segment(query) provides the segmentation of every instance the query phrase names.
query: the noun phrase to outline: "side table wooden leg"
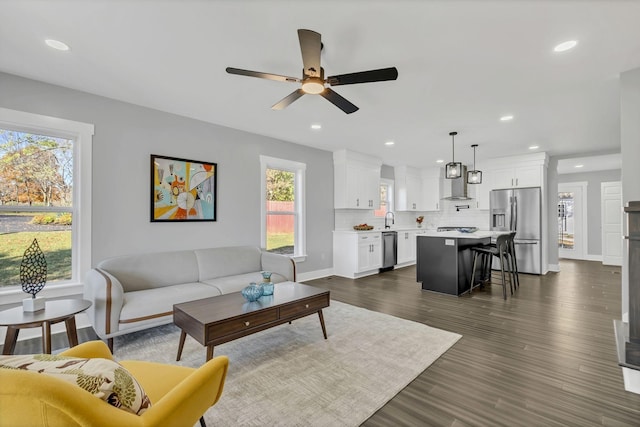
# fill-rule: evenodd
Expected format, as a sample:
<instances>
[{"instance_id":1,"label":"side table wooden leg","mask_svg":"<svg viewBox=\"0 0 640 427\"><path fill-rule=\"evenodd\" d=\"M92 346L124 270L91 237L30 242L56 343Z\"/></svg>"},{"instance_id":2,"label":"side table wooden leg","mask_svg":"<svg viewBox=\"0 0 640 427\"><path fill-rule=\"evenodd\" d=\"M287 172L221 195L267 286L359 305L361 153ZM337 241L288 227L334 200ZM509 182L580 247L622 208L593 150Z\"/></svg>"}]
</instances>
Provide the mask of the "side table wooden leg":
<instances>
[{"instance_id":1,"label":"side table wooden leg","mask_svg":"<svg viewBox=\"0 0 640 427\"><path fill-rule=\"evenodd\" d=\"M43 349L43 353L50 354L51 354L51 323L48 321L44 321L42 325L42 335Z\"/></svg>"},{"instance_id":2,"label":"side table wooden leg","mask_svg":"<svg viewBox=\"0 0 640 427\"><path fill-rule=\"evenodd\" d=\"M327 334L324 321L322 310L319 310L318 313L322 329L324 337L324 339L327 339Z\"/></svg>"},{"instance_id":3,"label":"side table wooden leg","mask_svg":"<svg viewBox=\"0 0 640 427\"><path fill-rule=\"evenodd\" d=\"M212 345L208 345L207 348L207 352L206 361L208 361L212 359L213 358L214 350L214 346Z\"/></svg>"},{"instance_id":4,"label":"side table wooden leg","mask_svg":"<svg viewBox=\"0 0 640 427\"><path fill-rule=\"evenodd\" d=\"M66 331L68 339L69 345L71 347L77 346L78 344L77 328L76 327L75 314L66 319L65 320Z\"/></svg>"},{"instance_id":5,"label":"side table wooden leg","mask_svg":"<svg viewBox=\"0 0 640 427\"><path fill-rule=\"evenodd\" d=\"M181 330L181 333L180 337L178 350L177 354L176 361L179 361L181 358L181 356L183 349L186 337L186 332L183 330Z\"/></svg>"},{"instance_id":6,"label":"side table wooden leg","mask_svg":"<svg viewBox=\"0 0 640 427\"><path fill-rule=\"evenodd\" d=\"M3 349L3 355L10 355L14 352L19 332L19 328L12 326L8 326L7 329Z\"/></svg>"}]
</instances>

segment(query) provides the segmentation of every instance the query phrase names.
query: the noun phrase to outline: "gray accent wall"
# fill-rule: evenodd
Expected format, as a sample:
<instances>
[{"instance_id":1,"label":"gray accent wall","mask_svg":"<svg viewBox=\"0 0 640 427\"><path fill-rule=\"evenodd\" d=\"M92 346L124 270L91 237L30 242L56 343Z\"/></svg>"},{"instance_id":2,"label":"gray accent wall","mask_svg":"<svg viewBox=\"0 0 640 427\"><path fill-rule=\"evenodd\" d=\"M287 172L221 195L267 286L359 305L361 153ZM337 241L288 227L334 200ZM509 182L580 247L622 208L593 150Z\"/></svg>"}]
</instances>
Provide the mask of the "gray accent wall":
<instances>
[{"instance_id":1,"label":"gray accent wall","mask_svg":"<svg viewBox=\"0 0 640 427\"><path fill-rule=\"evenodd\" d=\"M237 245L260 245L260 154L306 163L306 182L307 260L298 264L298 272L304 273L332 268L332 231L334 227L333 194L333 161L331 152L316 149L196 120L0 72L0 107L94 124L92 194L92 266L109 257L138 253ZM181 223L150 223L150 157L151 153L218 163L218 193L217 222Z\"/></svg>"},{"instance_id":2,"label":"gray accent wall","mask_svg":"<svg viewBox=\"0 0 640 427\"><path fill-rule=\"evenodd\" d=\"M562 174L558 175L558 183L587 182L587 210L586 214L588 231L588 247L585 255L602 255L601 201L601 183L606 182L621 181L621 170L596 171L592 172L580 173ZM557 220L553 224L557 224Z\"/></svg>"}]
</instances>

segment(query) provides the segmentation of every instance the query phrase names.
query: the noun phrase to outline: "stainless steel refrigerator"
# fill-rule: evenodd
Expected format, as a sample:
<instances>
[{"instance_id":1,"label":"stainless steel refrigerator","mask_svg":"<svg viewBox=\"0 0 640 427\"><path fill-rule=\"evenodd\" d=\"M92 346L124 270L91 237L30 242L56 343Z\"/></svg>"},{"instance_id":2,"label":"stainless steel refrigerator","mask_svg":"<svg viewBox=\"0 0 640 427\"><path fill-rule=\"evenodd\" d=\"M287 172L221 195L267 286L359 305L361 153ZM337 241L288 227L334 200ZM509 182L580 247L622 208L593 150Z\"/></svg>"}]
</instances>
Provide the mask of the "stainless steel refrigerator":
<instances>
[{"instance_id":1,"label":"stainless steel refrigerator","mask_svg":"<svg viewBox=\"0 0 640 427\"><path fill-rule=\"evenodd\" d=\"M542 237L541 224L541 189L537 187L516 189L492 190L490 194L490 227L492 231L516 232L515 239L516 256L518 271L524 273L541 274L542 256L541 241Z\"/></svg>"}]
</instances>

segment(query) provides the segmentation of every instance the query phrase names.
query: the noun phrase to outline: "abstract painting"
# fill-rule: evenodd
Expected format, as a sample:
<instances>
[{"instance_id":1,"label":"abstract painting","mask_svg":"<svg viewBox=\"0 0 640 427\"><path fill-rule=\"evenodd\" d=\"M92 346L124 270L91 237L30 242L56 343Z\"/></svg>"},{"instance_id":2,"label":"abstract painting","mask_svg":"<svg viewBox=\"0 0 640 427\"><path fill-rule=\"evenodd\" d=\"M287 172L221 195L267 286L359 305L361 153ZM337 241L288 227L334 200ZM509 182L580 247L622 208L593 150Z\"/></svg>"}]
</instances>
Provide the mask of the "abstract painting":
<instances>
[{"instance_id":1,"label":"abstract painting","mask_svg":"<svg viewBox=\"0 0 640 427\"><path fill-rule=\"evenodd\" d=\"M151 154L151 222L206 221L216 221L217 195L217 164Z\"/></svg>"}]
</instances>

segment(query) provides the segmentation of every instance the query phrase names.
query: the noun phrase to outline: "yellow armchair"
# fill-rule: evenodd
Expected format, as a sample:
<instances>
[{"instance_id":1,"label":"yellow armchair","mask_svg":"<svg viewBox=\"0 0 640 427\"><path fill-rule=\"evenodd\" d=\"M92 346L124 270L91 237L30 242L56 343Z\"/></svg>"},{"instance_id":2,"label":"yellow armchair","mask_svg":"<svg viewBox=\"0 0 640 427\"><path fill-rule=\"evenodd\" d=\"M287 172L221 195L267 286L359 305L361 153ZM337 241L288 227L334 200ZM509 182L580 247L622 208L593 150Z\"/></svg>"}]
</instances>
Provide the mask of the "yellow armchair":
<instances>
[{"instance_id":1,"label":"yellow armchair","mask_svg":"<svg viewBox=\"0 0 640 427\"><path fill-rule=\"evenodd\" d=\"M94 427L133 426L193 426L199 420L204 427L203 413L220 399L228 366L228 359L224 356L217 356L198 368L193 368L142 361L119 361L141 385L151 401L151 407L139 416L115 407L75 385L47 375L23 370L0 369L0 426L18 427L23 426L89 426ZM90 341L67 350L60 354L72 357L114 359L107 345L101 341Z\"/></svg>"}]
</instances>

